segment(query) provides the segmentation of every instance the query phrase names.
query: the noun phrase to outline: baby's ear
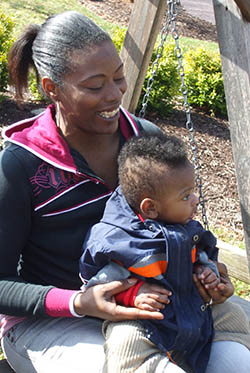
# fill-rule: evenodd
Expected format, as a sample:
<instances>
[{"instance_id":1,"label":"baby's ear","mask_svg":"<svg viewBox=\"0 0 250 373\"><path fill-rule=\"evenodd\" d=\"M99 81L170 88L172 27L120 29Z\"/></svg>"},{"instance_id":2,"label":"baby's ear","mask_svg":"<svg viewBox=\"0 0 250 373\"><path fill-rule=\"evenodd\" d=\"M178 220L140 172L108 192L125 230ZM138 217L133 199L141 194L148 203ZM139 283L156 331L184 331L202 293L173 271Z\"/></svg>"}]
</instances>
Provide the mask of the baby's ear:
<instances>
[{"instance_id":1,"label":"baby's ear","mask_svg":"<svg viewBox=\"0 0 250 373\"><path fill-rule=\"evenodd\" d=\"M140 205L140 209L144 218L149 219L153 219L151 220L157 219L158 215L158 211L156 202L153 200L149 198L145 198L141 201Z\"/></svg>"}]
</instances>

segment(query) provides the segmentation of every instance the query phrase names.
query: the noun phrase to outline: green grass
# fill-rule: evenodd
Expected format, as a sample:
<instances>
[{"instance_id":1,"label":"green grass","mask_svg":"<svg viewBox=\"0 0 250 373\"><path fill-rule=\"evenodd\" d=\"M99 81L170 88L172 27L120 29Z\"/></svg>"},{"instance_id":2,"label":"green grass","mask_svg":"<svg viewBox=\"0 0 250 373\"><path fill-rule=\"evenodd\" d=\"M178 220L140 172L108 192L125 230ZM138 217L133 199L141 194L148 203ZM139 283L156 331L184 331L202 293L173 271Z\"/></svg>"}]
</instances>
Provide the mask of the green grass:
<instances>
[{"instance_id":1,"label":"green grass","mask_svg":"<svg viewBox=\"0 0 250 373\"><path fill-rule=\"evenodd\" d=\"M2 11L8 16L12 16L15 22L14 36L17 36L24 28L27 24L34 23L42 24L49 16L55 14L68 10L72 10L79 11L93 20L99 25L109 32L112 32L115 26L115 25L105 21L101 18L95 15L82 6L78 0L57 0L53 1L49 0L1 0L0 7L0 11Z\"/></svg>"},{"instance_id":2,"label":"green grass","mask_svg":"<svg viewBox=\"0 0 250 373\"><path fill-rule=\"evenodd\" d=\"M216 52L219 53L219 48L218 43L214 42L207 41L195 39L184 37L180 37L179 42L181 48L183 52L185 52L189 50L190 48L195 49L199 48L203 48L212 52Z\"/></svg>"},{"instance_id":3,"label":"green grass","mask_svg":"<svg viewBox=\"0 0 250 373\"><path fill-rule=\"evenodd\" d=\"M230 230L222 227L218 228L210 227L210 229L216 237L223 241L228 243L241 249L245 250L245 244L244 240L239 239L239 235L231 229Z\"/></svg>"},{"instance_id":4,"label":"green grass","mask_svg":"<svg viewBox=\"0 0 250 373\"><path fill-rule=\"evenodd\" d=\"M250 285L243 282L237 279L230 277L231 280L233 284L235 289L234 294L243 298L249 301L250 301Z\"/></svg>"},{"instance_id":5,"label":"green grass","mask_svg":"<svg viewBox=\"0 0 250 373\"><path fill-rule=\"evenodd\" d=\"M57 0L53 1L49 0L1 0L0 7L0 11L3 11L7 15L13 17L15 22L14 37L18 35L24 28L27 24L34 23L42 24L50 15L59 13L68 10L75 10L80 12L92 19L99 25L112 34L112 31L118 26L104 20L100 17L91 12L82 6L78 0ZM187 50L191 47L194 48L198 48L202 47L214 51L218 51L218 44L213 42L203 41L195 39L183 37L180 37L180 46L183 51Z\"/></svg>"}]
</instances>

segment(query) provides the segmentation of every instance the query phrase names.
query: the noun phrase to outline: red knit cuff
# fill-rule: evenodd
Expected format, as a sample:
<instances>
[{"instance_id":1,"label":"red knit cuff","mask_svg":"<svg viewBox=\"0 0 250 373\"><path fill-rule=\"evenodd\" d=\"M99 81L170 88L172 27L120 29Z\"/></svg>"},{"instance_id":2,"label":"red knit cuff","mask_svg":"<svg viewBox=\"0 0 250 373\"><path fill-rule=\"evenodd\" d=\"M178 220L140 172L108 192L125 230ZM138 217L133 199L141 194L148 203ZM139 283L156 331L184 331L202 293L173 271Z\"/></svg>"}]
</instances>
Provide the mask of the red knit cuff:
<instances>
[{"instance_id":1,"label":"red knit cuff","mask_svg":"<svg viewBox=\"0 0 250 373\"><path fill-rule=\"evenodd\" d=\"M121 304L128 307L134 307L134 305L135 299L140 288L144 283L145 282L141 280L137 280L139 281L134 285L128 289L120 293L115 295L116 302L119 304Z\"/></svg>"}]
</instances>

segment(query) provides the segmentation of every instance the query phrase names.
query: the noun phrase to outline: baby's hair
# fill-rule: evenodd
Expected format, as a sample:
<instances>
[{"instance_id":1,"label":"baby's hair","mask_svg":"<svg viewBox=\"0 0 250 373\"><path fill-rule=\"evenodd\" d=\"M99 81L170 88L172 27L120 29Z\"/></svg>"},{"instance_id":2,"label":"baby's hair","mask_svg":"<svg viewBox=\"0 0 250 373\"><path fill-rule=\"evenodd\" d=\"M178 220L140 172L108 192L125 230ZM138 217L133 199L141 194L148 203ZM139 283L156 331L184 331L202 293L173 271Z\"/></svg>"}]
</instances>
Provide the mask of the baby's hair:
<instances>
[{"instance_id":1,"label":"baby's hair","mask_svg":"<svg viewBox=\"0 0 250 373\"><path fill-rule=\"evenodd\" d=\"M162 134L155 135L143 135L131 138L123 147L118 158L119 180L122 191L130 206L137 210L139 209L140 202L145 196L153 198L161 186L162 181L162 177L166 172L166 166L170 169L178 169L186 167L189 163L187 156L186 148L183 142L175 136L169 136Z\"/></svg>"},{"instance_id":2,"label":"baby's hair","mask_svg":"<svg viewBox=\"0 0 250 373\"><path fill-rule=\"evenodd\" d=\"M45 76L50 78L56 85L63 86L63 78L66 73L73 71L74 65L71 56L74 50L87 50L106 41L111 41L110 37L107 33L88 18L80 13L73 11L68 11L60 14L49 17L42 26L34 24L28 26L12 46L9 55L9 78L10 82L15 88L17 98L22 98L28 83L29 68L34 68L37 76L37 82L39 82L39 78Z\"/></svg>"}]
</instances>

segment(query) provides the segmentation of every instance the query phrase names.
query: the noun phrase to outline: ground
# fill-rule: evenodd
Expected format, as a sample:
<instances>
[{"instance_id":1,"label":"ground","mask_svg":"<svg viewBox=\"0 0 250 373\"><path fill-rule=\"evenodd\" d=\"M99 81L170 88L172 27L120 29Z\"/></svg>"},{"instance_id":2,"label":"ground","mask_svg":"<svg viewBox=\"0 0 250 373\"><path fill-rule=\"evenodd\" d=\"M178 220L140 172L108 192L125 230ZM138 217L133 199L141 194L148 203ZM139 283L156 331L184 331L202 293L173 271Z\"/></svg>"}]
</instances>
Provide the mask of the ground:
<instances>
[{"instance_id":1,"label":"ground","mask_svg":"<svg viewBox=\"0 0 250 373\"><path fill-rule=\"evenodd\" d=\"M85 7L92 11L97 15L111 22L116 23L120 25L127 26L129 21L130 15L133 8L133 3L130 2L130 0L80 0L84 7ZM196 38L202 40L217 41L216 29L215 25L188 14L182 7L178 7L178 17L177 26L180 33L183 36Z\"/></svg>"},{"instance_id":2,"label":"ground","mask_svg":"<svg viewBox=\"0 0 250 373\"><path fill-rule=\"evenodd\" d=\"M206 200L206 206L208 219L210 225L219 229L222 228L240 240L243 240L243 234L240 211L240 207L237 192L236 179L230 139L229 125L227 119L217 118L213 118L200 111L192 109L192 118L195 129L195 138L198 149L198 156L201 167L200 174L203 180L203 194ZM129 0L81 0L84 6L110 21L124 25L128 24L133 5ZM181 9L178 16L178 27L180 35L205 40L216 41L216 30L215 26L207 22L194 17ZM13 100L10 98L0 104L0 126L4 126L33 115L34 111L45 105L28 102L24 104L22 110L18 108ZM185 115L181 109L175 111L164 119L159 119L155 117L147 117L156 123L167 132L180 136L188 143L189 134L185 127L186 120Z\"/></svg>"}]
</instances>

